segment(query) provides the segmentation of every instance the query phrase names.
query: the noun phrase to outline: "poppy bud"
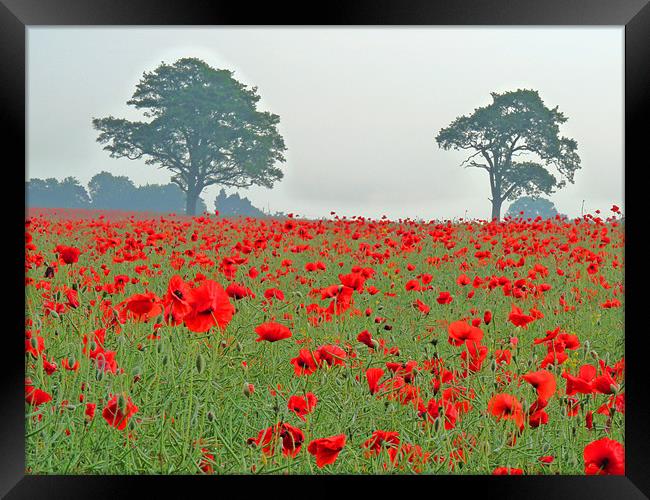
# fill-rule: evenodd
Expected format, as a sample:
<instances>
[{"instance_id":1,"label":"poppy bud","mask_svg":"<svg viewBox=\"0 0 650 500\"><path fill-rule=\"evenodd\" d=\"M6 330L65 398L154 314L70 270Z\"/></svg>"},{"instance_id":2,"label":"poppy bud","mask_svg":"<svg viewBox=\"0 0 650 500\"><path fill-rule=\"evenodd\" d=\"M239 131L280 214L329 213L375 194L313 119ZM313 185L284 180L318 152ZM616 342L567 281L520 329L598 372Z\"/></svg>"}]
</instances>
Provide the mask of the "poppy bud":
<instances>
[{"instance_id":1,"label":"poppy bud","mask_svg":"<svg viewBox=\"0 0 650 500\"><path fill-rule=\"evenodd\" d=\"M73 283L71 289L72 287L72 290L78 291L78 285L77 283Z\"/></svg>"},{"instance_id":2,"label":"poppy bud","mask_svg":"<svg viewBox=\"0 0 650 500\"><path fill-rule=\"evenodd\" d=\"M214 413L212 411L208 411L207 416L208 421L213 422L215 418Z\"/></svg>"},{"instance_id":3,"label":"poppy bud","mask_svg":"<svg viewBox=\"0 0 650 500\"><path fill-rule=\"evenodd\" d=\"M220 343L220 347L224 349L227 347L227 342L224 340L223 339Z\"/></svg>"},{"instance_id":4,"label":"poppy bud","mask_svg":"<svg viewBox=\"0 0 650 500\"><path fill-rule=\"evenodd\" d=\"M50 310L50 315L55 318L58 319L60 319L60 315L55 311L54 310Z\"/></svg>"},{"instance_id":5,"label":"poppy bud","mask_svg":"<svg viewBox=\"0 0 650 500\"><path fill-rule=\"evenodd\" d=\"M91 351L95 351L97 349L97 345L95 341L92 341L90 345L90 347Z\"/></svg>"},{"instance_id":6,"label":"poppy bud","mask_svg":"<svg viewBox=\"0 0 650 500\"><path fill-rule=\"evenodd\" d=\"M167 354L165 354L162 358L161 363L162 361L163 366L167 364L169 359Z\"/></svg>"},{"instance_id":7,"label":"poppy bud","mask_svg":"<svg viewBox=\"0 0 650 500\"><path fill-rule=\"evenodd\" d=\"M204 358L200 352L197 356L196 361L196 366L198 374L202 373L205 367L205 362Z\"/></svg>"},{"instance_id":8,"label":"poppy bud","mask_svg":"<svg viewBox=\"0 0 650 500\"><path fill-rule=\"evenodd\" d=\"M371 342L372 346L374 349L378 349L380 346L379 342L375 339L372 339Z\"/></svg>"},{"instance_id":9,"label":"poppy bud","mask_svg":"<svg viewBox=\"0 0 650 500\"><path fill-rule=\"evenodd\" d=\"M236 350L240 352L243 350L243 347L241 343L239 342L237 342L236 346Z\"/></svg>"},{"instance_id":10,"label":"poppy bud","mask_svg":"<svg viewBox=\"0 0 650 500\"><path fill-rule=\"evenodd\" d=\"M437 432L440 430L441 426L441 418L437 417L438 418L435 418L433 427L435 432Z\"/></svg>"},{"instance_id":11,"label":"poppy bud","mask_svg":"<svg viewBox=\"0 0 650 500\"><path fill-rule=\"evenodd\" d=\"M492 372L496 372L497 366L497 364L496 359L493 359L491 363L490 368Z\"/></svg>"},{"instance_id":12,"label":"poppy bud","mask_svg":"<svg viewBox=\"0 0 650 500\"><path fill-rule=\"evenodd\" d=\"M163 344L162 343L158 343L156 347L157 353L162 354L164 350Z\"/></svg>"},{"instance_id":13,"label":"poppy bud","mask_svg":"<svg viewBox=\"0 0 650 500\"><path fill-rule=\"evenodd\" d=\"M101 381L103 379L104 375L104 374L103 370L97 370L96 373L96 379L97 381Z\"/></svg>"},{"instance_id":14,"label":"poppy bud","mask_svg":"<svg viewBox=\"0 0 650 500\"><path fill-rule=\"evenodd\" d=\"M32 348L36 350L38 347L38 343L35 337L31 337L30 342Z\"/></svg>"},{"instance_id":15,"label":"poppy bud","mask_svg":"<svg viewBox=\"0 0 650 500\"><path fill-rule=\"evenodd\" d=\"M587 352L589 352L590 346L590 342L587 340L586 340L583 345L584 350Z\"/></svg>"},{"instance_id":16,"label":"poppy bud","mask_svg":"<svg viewBox=\"0 0 650 500\"><path fill-rule=\"evenodd\" d=\"M135 429L135 420L131 420L128 422L128 426L129 430L131 430Z\"/></svg>"},{"instance_id":17,"label":"poppy bud","mask_svg":"<svg viewBox=\"0 0 650 500\"><path fill-rule=\"evenodd\" d=\"M254 385L250 383L246 382L245 382L243 386L243 392L246 397L250 397L252 393L253 395L254 389Z\"/></svg>"},{"instance_id":18,"label":"poppy bud","mask_svg":"<svg viewBox=\"0 0 650 500\"><path fill-rule=\"evenodd\" d=\"M123 394L118 395L117 404L118 407L122 413L126 413L127 403L126 399Z\"/></svg>"},{"instance_id":19,"label":"poppy bud","mask_svg":"<svg viewBox=\"0 0 650 500\"><path fill-rule=\"evenodd\" d=\"M595 360L599 359L598 358L598 353L597 355L596 351L592 350L593 351L590 351L589 355Z\"/></svg>"}]
</instances>

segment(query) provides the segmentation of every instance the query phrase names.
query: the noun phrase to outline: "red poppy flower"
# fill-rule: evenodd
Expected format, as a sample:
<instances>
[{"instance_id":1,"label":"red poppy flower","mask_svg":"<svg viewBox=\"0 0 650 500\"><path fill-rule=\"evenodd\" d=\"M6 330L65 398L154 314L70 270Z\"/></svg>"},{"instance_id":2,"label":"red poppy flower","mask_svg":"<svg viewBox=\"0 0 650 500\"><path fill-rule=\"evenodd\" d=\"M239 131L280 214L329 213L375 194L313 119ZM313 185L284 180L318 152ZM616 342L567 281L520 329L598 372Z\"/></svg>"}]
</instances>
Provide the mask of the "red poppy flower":
<instances>
[{"instance_id":1,"label":"red poppy flower","mask_svg":"<svg viewBox=\"0 0 650 500\"><path fill-rule=\"evenodd\" d=\"M585 474L590 475L625 475L625 458L624 447L621 443L606 437L604 437L585 446L583 455L585 464Z\"/></svg>"},{"instance_id":2,"label":"red poppy flower","mask_svg":"<svg viewBox=\"0 0 650 500\"><path fill-rule=\"evenodd\" d=\"M373 340L371 334L367 331L369 330L364 330L358 334L357 339L360 342L364 344L370 348L373 348L377 346L373 343Z\"/></svg>"},{"instance_id":3,"label":"red poppy flower","mask_svg":"<svg viewBox=\"0 0 650 500\"><path fill-rule=\"evenodd\" d=\"M381 430L377 430L373 432L371 437L363 443L362 447L369 449L365 454L366 458L380 453L382 448L386 448L392 461L400 443L399 432L390 432Z\"/></svg>"},{"instance_id":4,"label":"red poppy flower","mask_svg":"<svg viewBox=\"0 0 650 500\"><path fill-rule=\"evenodd\" d=\"M43 364L43 368L47 374L48 375L52 375L57 369L57 365L54 361L50 362L49 362L46 357L43 353L42 360Z\"/></svg>"},{"instance_id":5,"label":"red poppy flower","mask_svg":"<svg viewBox=\"0 0 650 500\"><path fill-rule=\"evenodd\" d=\"M87 403L84 412L87 417L91 420L93 419L95 414L97 404L93 403Z\"/></svg>"},{"instance_id":6,"label":"red poppy flower","mask_svg":"<svg viewBox=\"0 0 650 500\"><path fill-rule=\"evenodd\" d=\"M191 298L192 288L178 275L173 275L168 284L167 292L163 300L165 311L165 320L170 324L175 326L181 324L186 316L192 311Z\"/></svg>"},{"instance_id":7,"label":"red poppy flower","mask_svg":"<svg viewBox=\"0 0 650 500\"><path fill-rule=\"evenodd\" d=\"M25 382L25 401L33 406L37 407L52 400L52 396L46 392L40 389L35 388L27 379Z\"/></svg>"},{"instance_id":8,"label":"red poppy flower","mask_svg":"<svg viewBox=\"0 0 650 500\"><path fill-rule=\"evenodd\" d=\"M316 457L316 465L321 468L336 461L339 454L344 447L346 442L346 437L344 433L339 435L317 439L310 442L308 446L308 452Z\"/></svg>"},{"instance_id":9,"label":"red poppy flower","mask_svg":"<svg viewBox=\"0 0 650 500\"><path fill-rule=\"evenodd\" d=\"M315 407L318 401L317 397L313 393L309 392L303 397L298 396L294 395L289 398L287 407L291 411L295 413L300 419L304 421L306 420L305 415L311 413Z\"/></svg>"},{"instance_id":10,"label":"red poppy flower","mask_svg":"<svg viewBox=\"0 0 650 500\"><path fill-rule=\"evenodd\" d=\"M459 346L469 340L479 342L483 337L483 332L480 328L472 326L465 321L455 321L450 324L448 328L449 337L448 338L449 343L456 346Z\"/></svg>"},{"instance_id":11,"label":"red poppy flower","mask_svg":"<svg viewBox=\"0 0 650 500\"><path fill-rule=\"evenodd\" d=\"M513 305L512 304L512 309L508 317L509 321L516 326L520 327L527 328L527 325L535 319L533 316L523 314L523 311L519 308Z\"/></svg>"},{"instance_id":12,"label":"red poppy flower","mask_svg":"<svg viewBox=\"0 0 650 500\"><path fill-rule=\"evenodd\" d=\"M366 371L366 376L368 383L371 395L376 393L377 391L378 382L385 373L383 369L379 368L371 368Z\"/></svg>"},{"instance_id":13,"label":"red poppy flower","mask_svg":"<svg viewBox=\"0 0 650 500\"><path fill-rule=\"evenodd\" d=\"M438 303L442 305L449 304L453 301L453 298L448 291L442 291L436 300Z\"/></svg>"},{"instance_id":14,"label":"red poppy flower","mask_svg":"<svg viewBox=\"0 0 650 500\"><path fill-rule=\"evenodd\" d=\"M562 373L562 377L566 380L566 395L573 395L577 393L586 394L591 394L593 391L592 381L596 375L596 368L591 365L583 365L580 369L577 377L572 375L566 371Z\"/></svg>"},{"instance_id":15,"label":"red poppy flower","mask_svg":"<svg viewBox=\"0 0 650 500\"><path fill-rule=\"evenodd\" d=\"M486 310L483 317L483 320L486 325L489 325L492 319L492 313L490 310Z\"/></svg>"},{"instance_id":16,"label":"red poppy flower","mask_svg":"<svg viewBox=\"0 0 650 500\"><path fill-rule=\"evenodd\" d=\"M414 307L421 311L425 315L430 313L430 307L418 299L416 299L416 300L413 304Z\"/></svg>"},{"instance_id":17,"label":"red poppy flower","mask_svg":"<svg viewBox=\"0 0 650 500\"><path fill-rule=\"evenodd\" d=\"M290 361L294 366L294 372L296 376L309 375L315 372L322 362L317 351L313 353L307 349L301 349L297 357L291 359Z\"/></svg>"},{"instance_id":18,"label":"red poppy flower","mask_svg":"<svg viewBox=\"0 0 650 500\"><path fill-rule=\"evenodd\" d=\"M225 291L228 296L236 300L240 300L248 296L255 297L255 295L252 290L248 288L243 285L235 283L231 283L226 287Z\"/></svg>"},{"instance_id":19,"label":"red poppy flower","mask_svg":"<svg viewBox=\"0 0 650 500\"><path fill-rule=\"evenodd\" d=\"M521 403L512 395L503 393L493 396L488 403L488 411L499 420L513 420L521 430L524 426L524 418L523 409Z\"/></svg>"},{"instance_id":20,"label":"red poppy flower","mask_svg":"<svg viewBox=\"0 0 650 500\"><path fill-rule=\"evenodd\" d=\"M518 468L498 467L497 466L492 473L492 475L523 475L523 470Z\"/></svg>"},{"instance_id":21,"label":"red poppy flower","mask_svg":"<svg viewBox=\"0 0 650 500\"><path fill-rule=\"evenodd\" d=\"M109 425L119 430L123 430L127 425L131 417L138 411L138 407L133 403L130 397L126 398L115 395L109 400L107 405L103 410L102 415L103 417Z\"/></svg>"},{"instance_id":22,"label":"red poppy flower","mask_svg":"<svg viewBox=\"0 0 650 500\"><path fill-rule=\"evenodd\" d=\"M194 289L191 295L191 301L192 309L190 313L184 317L184 322L187 328L194 332L205 332L214 326L218 326L221 329L225 329L233 317L235 310L223 288L219 284L214 281L206 279L198 288Z\"/></svg>"},{"instance_id":23,"label":"red poppy flower","mask_svg":"<svg viewBox=\"0 0 650 500\"><path fill-rule=\"evenodd\" d=\"M136 294L128 298L115 307L120 311L119 317L121 322L125 321L128 316L139 321L146 321L157 316L162 313L163 309L160 299L152 292L146 292L142 294Z\"/></svg>"},{"instance_id":24,"label":"red poppy flower","mask_svg":"<svg viewBox=\"0 0 650 500\"><path fill-rule=\"evenodd\" d=\"M330 366L337 365L345 366L344 358L346 358L347 354L344 350L339 347L335 345L323 345L318 348L316 352L319 358L324 361Z\"/></svg>"},{"instance_id":25,"label":"red poppy flower","mask_svg":"<svg viewBox=\"0 0 650 500\"><path fill-rule=\"evenodd\" d=\"M258 336L256 342L264 341L275 342L284 339L289 338L293 335L287 326L278 323L272 322L266 322L256 327L255 330Z\"/></svg>"},{"instance_id":26,"label":"red poppy flower","mask_svg":"<svg viewBox=\"0 0 650 500\"><path fill-rule=\"evenodd\" d=\"M211 454L207 448L201 448L202 455L201 459L199 463L199 467L204 473L209 474L213 474L214 470L213 466L215 457Z\"/></svg>"},{"instance_id":27,"label":"red poppy flower","mask_svg":"<svg viewBox=\"0 0 650 500\"><path fill-rule=\"evenodd\" d=\"M78 262L79 257L81 253L80 249L74 247L70 247L62 245L58 245L55 250L59 255L62 262L66 264L72 264Z\"/></svg>"},{"instance_id":28,"label":"red poppy flower","mask_svg":"<svg viewBox=\"0 0 650 500\"><path fill-rule=\"evenodd\" d=\"M538 397L543 400L548 401L555 392L556 390L556 382L554 374L547 370L539 370L541 371L532 372L525 374L522 378L532 385L536 389Z\"/></svg>"},{"instance_id":29,"label":"red poppy flower","mask_svg":"<svg viewBox=\"0 0 650 500\"><path fill-rule=\"evenodd\" d=\"M61 363L64 369L71 371L78 371L80 364L78 360L74 360L73 358L64 358Z\"/></svg>"},{"instance_id":30,"label":"red poppy flower","mask_svg":"<svg viewBox=\"0 0 650 500\"><path fill-rule=\"evenodd\" d=\"M280 423L262 430L258 434L257 438L248 438L247 444L254 444L262 449L263 454L267 456L272 456L275 454L276 446L281 441L283 455L287 456L294 457L298 454L304 441L304 434L301 430L286 423Z\"/></svg>"}]
</instances>

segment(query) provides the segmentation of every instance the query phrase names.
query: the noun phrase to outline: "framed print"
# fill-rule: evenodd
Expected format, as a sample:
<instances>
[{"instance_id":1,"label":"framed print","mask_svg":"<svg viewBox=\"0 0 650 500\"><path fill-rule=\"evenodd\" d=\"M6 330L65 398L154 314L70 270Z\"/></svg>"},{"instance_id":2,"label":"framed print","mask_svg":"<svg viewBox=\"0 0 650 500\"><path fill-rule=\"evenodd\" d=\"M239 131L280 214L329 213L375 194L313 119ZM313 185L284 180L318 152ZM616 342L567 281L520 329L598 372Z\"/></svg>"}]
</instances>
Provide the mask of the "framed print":
<instances>
[{"instance_id":1,"label":"framed print","mask_svg":"<svg viewBox=\"0 0 650 500\"><path fill-rule=\"evenodd\" d=\"M650 8L646 0L545 2L363 3L323 8L317 19L273 5L259 10L224 3L29 1L4 0L0 10L5 152L18 152L6 161L8 191L19 190L19 165L24 164L24 218L7 202L8 233L15 235L25 267L6 264L14 277L5 308L24 338L7 328L0 491L8 498L54 497L123 497L140 487L164 493L174 486L215 490L215 485L303 495L323 487L333 495L346 490L402 495L406 488L451 488L463 497L493 491L506 498L646 498L650 493L642 294L640 176L650 84Z\"/></svg>"}]
</instances>

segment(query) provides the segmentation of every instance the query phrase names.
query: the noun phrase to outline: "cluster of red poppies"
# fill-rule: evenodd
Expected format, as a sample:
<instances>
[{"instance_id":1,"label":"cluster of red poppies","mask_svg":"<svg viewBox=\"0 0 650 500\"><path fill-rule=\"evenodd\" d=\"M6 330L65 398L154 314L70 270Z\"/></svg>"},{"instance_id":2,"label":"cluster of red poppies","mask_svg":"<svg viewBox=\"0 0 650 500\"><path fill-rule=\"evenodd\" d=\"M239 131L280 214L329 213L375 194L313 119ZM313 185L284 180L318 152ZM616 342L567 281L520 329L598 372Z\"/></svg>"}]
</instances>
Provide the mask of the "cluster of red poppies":
<instances>
[{"instance_id":1,"label":"cluster of red poppies","mask_svg":"<svg viewBox=\"0 0 650 500\"><path fill-rule=\"evenodd\" d=\"M333 217L330 221L229 219L209 217L108 220L90 217L76 221L36 215L26 222L26 282L28 302L25 342L27 360L26 399L30 411L70 407L70 384L52 383L91 369L106 391L92 403L84 400L90 380L84 380L80 396L86 422L92 421L98 404L105 423L137 441L137 426L152 416L133 391L142 378L118 346L118 338L146 332L134 345L143 352L168 336L182 335L187 346L205 345L209 350L239 345L240 358L222 356L224 365L238 359L248 378L238 396L264 405L258 386L268 386L273 401L283 398L283 410L240 437L240 444L256 450L266 459L296 460L304 445L319 469L340 462L344 472L354 457L381 461L382 470L453 471L472 464L472 455L486 453L475 428L478 415L505 435L505 445L514 449L527 433L542 432L561 419L579 418L580 436L585 474L623 474L624 360L621 353L624 238L618 211L607 220L592 215L577 219L446 222ZM311 426L313 415L324 415L340 395L322 386L333 379L341 393L355 394L358 407L389 408L404 421L415 421L423 440L416 442L412 425L380 431L370 418L357 434L330 413L326 432ZM558 450L540 454L535 464L494 463L490 471L499 475L548 470L561 459ZM213 473L222 459L211 446L199 445L198 469ZM109 382L129 373L129 390L114 392ZM431 434L447 433L445 452L432 447ZM199 374L211 369L199 354L195 368ZM35 411L31 418L40 422L49 412ZM347 453L352 441L358 451ZM71 331L59 337L61 327ZM270 356L265 345L274 344Z\"/></svg>"}]
</instances>

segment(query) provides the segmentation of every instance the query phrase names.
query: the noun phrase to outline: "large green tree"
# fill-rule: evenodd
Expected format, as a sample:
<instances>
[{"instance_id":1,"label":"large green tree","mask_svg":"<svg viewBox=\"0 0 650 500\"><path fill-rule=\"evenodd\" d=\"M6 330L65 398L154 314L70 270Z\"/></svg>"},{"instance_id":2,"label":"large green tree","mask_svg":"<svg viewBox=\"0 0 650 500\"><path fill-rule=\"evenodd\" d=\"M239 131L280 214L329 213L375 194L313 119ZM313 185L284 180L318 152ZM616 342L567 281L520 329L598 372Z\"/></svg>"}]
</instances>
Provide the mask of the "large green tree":
<instances>
[{"instance_id":1,"label":"large green tree","mask_svg":"<svg viewBox=\"0 0 650 500\"><path fill-rule=\"evenodd\" d=\"M548 195L565 186L567 182L574 183L574 172L580 168L580 159L577 153L577 141L559 135L559 126L568 120L556 107L552 109L545 106L537 91L520 89L503 93L491 93L493 102L487 106L478 108L470 115L458 117L448 127L441 129L435 139L442 149L468 150L472 152L461 165L487 170L489 176L493 219L500 219L502 203L507 199L513 200L524 194L536 196L543 194ZM561 176L560 181L548 170L552 166Z\"/></svg>"},{"instance_id":2,"label":"large green tree","mask_svg":"<svg viewBox=\"0 0 650 500\"><path fill-rule=\"evenodd\" d=\"M112 117L93 119L93 126L100 132L97 140L114 158L145 159L146 164L156 164L173 172L171 181L179 186L186 195L186 212L194 215L198 198L205 187L215 184L243 188L255 185L270 187L283 176L281 170L275 166L276 162L284 162L285 143L277 129L279 117L273 113L257 111L257 104L260 99L256 87L249 88L234 79L231 71L213 68L197 58L183 58L170 65L163 63L152 72L145 72L128 104L142 110L148 121L131 121Z\"/></svg>"}]
</instances>

